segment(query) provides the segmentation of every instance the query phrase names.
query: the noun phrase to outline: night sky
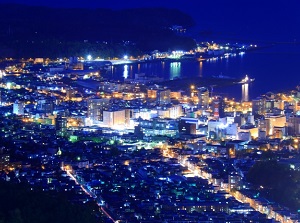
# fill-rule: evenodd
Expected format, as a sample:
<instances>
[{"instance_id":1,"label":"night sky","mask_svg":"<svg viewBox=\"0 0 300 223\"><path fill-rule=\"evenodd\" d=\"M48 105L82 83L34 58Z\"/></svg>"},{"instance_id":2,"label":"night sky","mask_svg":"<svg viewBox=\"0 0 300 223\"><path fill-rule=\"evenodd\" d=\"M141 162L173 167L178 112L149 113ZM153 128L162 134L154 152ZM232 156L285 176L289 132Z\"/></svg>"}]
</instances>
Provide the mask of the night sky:
<instances>
[{"instance_id":1,"label":"night sky","mask_svg":"<svg viewBox=\"0 0 300 223\"><path fill-rule=\"evenodd\" d=\"M97 8L109 8L116 9L148 7L162 7L179 9L191 15L195 20L197 25L192 32L195 33L201 33L208 38L215 39L237 40L262 41L272 42L277 41L281 42L300 41L300 1L294 0L266 0L231 0L227 1L221 0L209 0L205 1L197 0L104 0L42 0L0 0L1 3L19 3L33 5L39 5L55 7Z\"/></svg>"}]
</instances>

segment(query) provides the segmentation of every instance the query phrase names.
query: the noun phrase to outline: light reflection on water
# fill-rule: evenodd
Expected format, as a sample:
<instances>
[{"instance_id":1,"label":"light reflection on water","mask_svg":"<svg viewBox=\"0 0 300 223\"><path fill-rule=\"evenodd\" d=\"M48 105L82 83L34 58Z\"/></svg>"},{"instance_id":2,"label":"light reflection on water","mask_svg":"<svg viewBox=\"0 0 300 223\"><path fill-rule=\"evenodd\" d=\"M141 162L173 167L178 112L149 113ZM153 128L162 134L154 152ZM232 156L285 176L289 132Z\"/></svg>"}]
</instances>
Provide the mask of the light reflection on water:
<instances>
[{"instance_id":1,"label":"light reflection on water","mask_svg":"<svg viewBox=\"0 0 300 223\"><path fill-rule=\"evenodd\" d=\"M171 62L170 65L170 78L168 79L173 80L180 77L181 73L181 62Z\"/></svg>"},{"instance_id":2,"label":"light reflection on water","mask_svg":"<svg viewBox=\"0 0 300 223\"><path fill-rule=\"evenodd\" d=\"M249 98L250 100L269 91L279 91L289 89L294 89L296 85L300 83L300 68L299 64L300 58L300 46L296 45L280 45L251 52L247 52L243 55L230 56L203 62L195 61L184 61L178 62L166 61L162 61L143 63L138 63L130 65L130 70L127 66L127 77L133 77L137 73L144 73L147 75L153 75L164 78L166 80L170 79L196 77L208 77L220 75L243 79L246 74L251 78L255 78L255 81L249 85ZM108 71L108 75L116 79L123 79L126 73L124 65L115 65L112 69ZM222 89L223 92L229 96L237 98L241 98L242 86L237 86L235 87L230 87L227 89Z\"/></svg>"},{"instance_id":3,"label":"light reflection on water","mask_svg":"<svg viewBox=\"0 0 300 223\"><path fill-rule=\"evenodd\" d=\"M126 80L128 77L128 65L124 65L123 76Z\"/></svg>"}]
</instances>

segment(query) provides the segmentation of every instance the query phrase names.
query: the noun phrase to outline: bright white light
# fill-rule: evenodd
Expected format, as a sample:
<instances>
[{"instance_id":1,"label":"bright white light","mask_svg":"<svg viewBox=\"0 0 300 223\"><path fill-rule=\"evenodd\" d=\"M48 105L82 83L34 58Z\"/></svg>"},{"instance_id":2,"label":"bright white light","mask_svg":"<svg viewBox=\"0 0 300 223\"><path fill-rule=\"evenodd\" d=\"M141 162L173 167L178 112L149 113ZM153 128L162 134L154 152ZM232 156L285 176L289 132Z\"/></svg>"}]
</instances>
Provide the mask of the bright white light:
<instances>
[{"instance_id":1,"label":"bright white light","mask_svg":"<svg viewBox=\"0 0 300 223\"><path fill-rule=\"evenodd\" d=\"M128 56L126 55L123 57L126 61L128 58Z\"/></svg>"},{"instance_id":2,"label":"bright white light","mask_svg":"<svg viewBox=\"0 0 300 223\"><path fill-rule=\"evenodd\" d=\"M228 127L228 124L219 123L221 124L218 126L220 129L224 129Z\"/></svg>"},{"instance_id":3,"label":"bright white light","mask_svg":"<svg viewBox=\"0 0 300 223\"><path fill-rule=\"evenodd\" d=\"M124 65L123 77L126 79L128 78L128 65Z\"/></svg>"},{"instance_id":4,"label":"bright white light","mask_svg":"<svg viewBox=\"0 0 300 223\"><path fill-rule=\"evenodd\" d=\"M90 55L88 55L87 58L87 60L92 60L92 56Z\"/></svg>"},{"instance_id":5,"label":"bright white light","mask_svg":"<svg viewBox=\"0 0 300 223\"><path fill-rule=\"evenodd\" d=\"M6 85L7 90L8 89L11 89L12 85L12 83L8 82Z\"/></svg>"}]
</instances>

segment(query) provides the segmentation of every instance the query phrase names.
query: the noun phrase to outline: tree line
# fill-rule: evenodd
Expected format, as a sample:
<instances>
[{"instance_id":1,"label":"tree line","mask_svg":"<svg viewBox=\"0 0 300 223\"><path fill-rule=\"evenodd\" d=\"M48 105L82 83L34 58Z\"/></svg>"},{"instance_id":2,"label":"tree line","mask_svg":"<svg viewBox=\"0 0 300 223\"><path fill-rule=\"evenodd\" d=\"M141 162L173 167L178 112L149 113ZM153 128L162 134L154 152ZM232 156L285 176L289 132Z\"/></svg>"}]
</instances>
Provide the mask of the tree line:
<instances>
[{"instance_id":1,"label":"tree line","mask_svg":"<svg viewBox=\"0 0 300 223\"><path fill-rule=\"evenodd\" d=\"M0 26L2 27L0 31L0 57L10 56L19 57L31 57L35 56L46 57L71 56L82 55L87 51L106 57L115 57L125 53L135 55L145 51L160 50L164 51L177 49L184 50L188 50L196 47L195 42L192 38L183 35L179 35L171 29L174 25L186 28L192 27L194 23L193 19L188 15L178 10L161 8L146 8L121 10L99 9L94 9L54 8L30 6L7 4L2 4L0 8Z\"/></svg>"}]
</instances>

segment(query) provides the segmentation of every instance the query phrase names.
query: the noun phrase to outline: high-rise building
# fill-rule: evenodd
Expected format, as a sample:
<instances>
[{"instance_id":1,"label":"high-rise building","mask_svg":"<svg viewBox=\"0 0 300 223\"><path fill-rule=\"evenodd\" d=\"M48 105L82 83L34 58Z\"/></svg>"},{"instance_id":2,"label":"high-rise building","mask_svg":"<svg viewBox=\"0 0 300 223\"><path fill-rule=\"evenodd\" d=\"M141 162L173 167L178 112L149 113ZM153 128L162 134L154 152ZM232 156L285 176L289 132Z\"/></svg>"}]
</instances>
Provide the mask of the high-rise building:
<instances>
[{"instance_id":1,"label":"high-rise building","mask_svg":"<svg viewBox=\"0 0 300 223\"><path fill-rule=\"evenodd\" d=\"M125 109L125 125L128 126L130 125L130 120L133 116L133 110L131 109Z\"/></svg>"},{"instance_id":2,"label":"high-rise building","mask_svg":"<svg viewBox=\"0 0 300 223\"><path fill-rule=\"evenodd\" d=\"M265 114L266 110L266 99L263 97L259 97L253 100L252 101L252 110L253 114L258 114L262 115Z\"/></svg>"},{"instance_id":3,"label":"high-rise building","mask_svg":"<svg viewBox=\"0 0 300 223\"><path fill-rule=\"evenodd\" d=\"M300 135L300 116L292 116L290 117L289 118L287 122L288 134L289 135Z\"/></svg>"},{"instance_id":4,"label":"high-rise building","mask_svg":"<svg viewBox=\"0 0 300 223\"><path fill-rule=\"evenodd\" d=\"M241 176L235 172L233 172L229 174L228 177L228 182L230 191L236 189L240 189L241 183Z\"/></svg>"},{"instance_id":5,"label":"high-rise building","mask_svg":"<svg viewBox=\"0 0 300 223\"><path fill-rule=\"evenodd\" d=\"M225 104L222 97L218 96L216 98L215 96L212 102L213 116L216 118L221 118L225 117L224 108L225 110Z\"/></svg>"},{"instance_id":6,"label":"high-rise building","mask_svg":"<svg viewBox=\"0 0 300 223\"><path fill-rule=\"evenodd\" d=\"M158 89L157 92L157 98L156 98L159 105L168 104L171 102L170 95L171 92L170 89Z\"/></svg>"},{"instance_id":7,"label":"high-rise building","mask_svg":"<svg viewBox=\"0 0 300 223\"><path fill-rule=\"evenodd\" d=\"M66 117L59 116L55 118L55 127L57 131L61 131L62 132L66 131L67 127L67 124L68 122Z\"/></svg>"},{"instance_id":8,"label":"high-rise building","mask_svg":"<svg viewBox=\"0 0 300 223\"><path fill-rule=\"evenodd\" d=\"M198 104L199 108L207 108L209 105L209 90L205 87L202 87L198 88Z\"/></svg>"},{"instance_id":9,"label":"high-rise building","mask_svg":"<svg viewBox=\"0 0 300 223\"><path fill-rule=\"evenodd\" d=\"M182 110L182 106L180 105L174 105L168 109L170 113L170 117L169 118L175 119L180 117L180 115L181 117L183 113Z\"/></svg>"},{"instance_id":10,"label":"high-rise building","mask_svg":"<svg viewBox=\"0 0 300 223\"><path fill-rule=\"evenodd\" d=\"M267 119L263 118L264 119L260 119L258 122L258 125L259 131L262 131L266 133L266 135L269 135L270 134L271 126L270 119Z\"/></svg>"},{"instance_id":11,"label":"high-rise building","mask_svg":"<svg viewBox=\"0 0 300 223\"><path fill-rule=\"evenodd\" d=\"M20 115L24 115L24 106L25 108L24 102L18 100L17 99L13 105L13 114Z\"/></svg>"},{"instance_id":12,"label":"high-rise building","mask_svg":"<svg viewBox=\"0 0 300 223\"><path fill-rule=\"evenodd\" d=\"M38 100L37 105L37 111L47 114L53 114L54 108L54 102L50 99L41 99L43 100Z\"/></svg>"},{"instance_id":13,"label":"high-rise building","mask_svg":"<svg viewBox=\"0 0 300 223\"><path fill-rule=\"evenodd\" d=\"M103 124L109 127L115 127L119 125L120 126L125 126L125 110L118 110L116 111L103 111Z\"/></svg>"},{"instance_id":14,"label":"high-rise building","mask_svg":"<svg viewBox=\"0 0 300 223\"><path fill-rule=\"evenodd\" d=\"M110 99L102 98L97 98L95 99L89 99L88 102L88 118L90 118L93 122L96 121L103 121L103 111L108 109L110 105Z\"/></svg>"}]
</instances>

